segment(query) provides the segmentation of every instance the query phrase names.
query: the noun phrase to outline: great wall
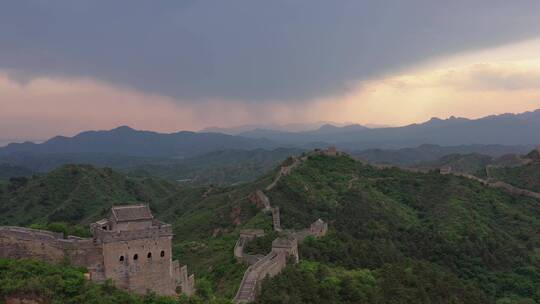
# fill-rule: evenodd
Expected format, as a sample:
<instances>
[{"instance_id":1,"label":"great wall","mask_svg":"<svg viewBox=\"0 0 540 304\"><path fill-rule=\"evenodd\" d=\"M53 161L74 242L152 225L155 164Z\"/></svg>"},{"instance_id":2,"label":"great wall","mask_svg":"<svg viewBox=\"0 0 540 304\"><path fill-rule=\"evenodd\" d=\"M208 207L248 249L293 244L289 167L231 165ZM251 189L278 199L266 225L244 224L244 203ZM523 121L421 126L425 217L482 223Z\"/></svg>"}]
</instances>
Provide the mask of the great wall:
<instances>
[{"instance_id":1,"label":"great wall","mask_svg":"<svg viewBox=\"0 0 540 304\"><path fill-rule=\"evenodd\" d=\"M249 266L244 275L234 299L234 303L249 303L255 301L257 295L260 291L262 282L265 278L274 276L280 273L286 266L288 261L295 263L299 263L298 243L302 241L309 236L317 238L324 236L328 230L328 225L320 219L316 220L310 227L299 231L282 229L279 207L271 205L270 200L262 190L258 190L251 196L257 203L263 206L262 212L271 212L272 218L273 230L281 235L272 242L272 249L266 256L250 255L244 252L245 245L250 241L258 237L264 236L264 230L256 229L242 230L233 251L234 257L240 262L248 264ZM307 155L301 158L291 157L281 166L276 176L271 184L265 188L265 192L273 189L282 177L290 174L301 162L307 160ZM317 150L316 153L321 153L334 156L338 153L333 147L327 150Z\"/></svg>"},{"instance_id":2,"label":"great wall","mask_svg":"<svg viewBox=\"0 0 540 304\"><path fill-rule=\"evenodd\" d=\"M489 166L486 170L488 177L485 179L466 173L455 171L450 166L446 166L439 169L440 174L445 175L452 175L462 177L476 181L484 185L492 188L496 188L502 190L511 194L525 196L537 199L540 199L540 193L517 187L505 182L496 179L491 177L489 173ZM426 173L430 170L413 168L403 167L397 167L399 169L414 173ZM374 168L381 169L386 169L395 167L397 166L389 165L371 164Z\"/></svg>"},{"instance_id":3,"label":"great wall","mask_svg":"<svg viewBox=\"0 0 540 304\"><path fill-rule=\"evenodd\" d=\"M256 237L263 235L260 230L256 232L243 230L234 249L234 255L236 259L249 265L245 273L234 299L234 303L248 303L254 301L257 295L260 290L262 281L267 277L272 277L280 273L286 265L288 259L296 263L299 261L298 248L298 242L300 242L308 236L321 237L327 233L327 224L320 219L312 224L310 228L298 232L292 231L287 231L284 235L277 238L272 242L272 249L266 256L250 255L244 253L244 248L248 241Z\"/></svg>"},{"instance_id":4,"label":"great wall","mask_svg":"<svg viewBox=\"0 0 540 304\"><path fill-rule=\"evenodd\" d=\"M444 175L450 174L467 178L473 180L477 181L489 187L500 189L509 193L517 195L525 196L537 199L540 199L540 193L535 192L528 190L516 187L503 181L497 180L489 176L489 171L487 168L488 175L488 179L483 179L473 175L464 173L456 172L452 171L451 168L444 168L439 172Z\"/></svg>"}]
</instances>

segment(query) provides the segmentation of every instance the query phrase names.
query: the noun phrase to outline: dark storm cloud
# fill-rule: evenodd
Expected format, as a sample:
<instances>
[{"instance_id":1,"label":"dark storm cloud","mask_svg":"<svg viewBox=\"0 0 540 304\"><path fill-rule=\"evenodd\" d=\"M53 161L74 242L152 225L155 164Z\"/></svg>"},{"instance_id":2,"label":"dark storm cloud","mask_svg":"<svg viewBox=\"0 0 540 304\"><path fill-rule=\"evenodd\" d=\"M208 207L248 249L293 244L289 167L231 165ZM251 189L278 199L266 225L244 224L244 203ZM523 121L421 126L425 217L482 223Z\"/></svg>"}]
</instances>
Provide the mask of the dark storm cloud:
<instances>
[{"instance_id":1,"label":"dark storm cloud","mask_svg":"<svg viewBox=\"0 0 540 304\"><path fill-rule=\"evenodd\" d=\"M33 75L90 76L105 81L179 98L210 98L241 99L251 101L304 99L339 92L350 81L372 77L409 66L425 59L532 38L540 34L540 1L411 0L405 1L298 0L132 1L76 1L72 0L42 1L17 0L0 2L0 68L16 71L17 75Z\"/></svg>"}]
</instances>

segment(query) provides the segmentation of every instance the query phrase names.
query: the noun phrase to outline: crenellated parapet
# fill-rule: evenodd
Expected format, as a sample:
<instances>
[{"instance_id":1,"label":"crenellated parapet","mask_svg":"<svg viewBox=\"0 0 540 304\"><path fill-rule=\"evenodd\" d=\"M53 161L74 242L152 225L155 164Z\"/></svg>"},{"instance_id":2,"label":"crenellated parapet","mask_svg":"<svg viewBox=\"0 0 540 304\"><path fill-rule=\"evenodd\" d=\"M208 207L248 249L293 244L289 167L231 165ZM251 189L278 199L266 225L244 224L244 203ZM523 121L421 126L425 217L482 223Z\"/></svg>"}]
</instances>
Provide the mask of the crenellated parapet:
<instances>
[{"instance_id":1,"label":"crenellated parapet","mask_svg":"<svg viewBox=\"0 0 540 304\"><path fill-rule=\"evenodd\" d=\"M188 270L186 265L180 266L179 262L175 260L173 263L173 270L175 283L175 287L180 288L182 294L189 296L193 295L195 292L195 278L194 274L189 275Z\"/></svg>"},{"instance_id":2,"label":"crenellated parapet","mask_svg":"<svg viewBox=\"0 0 540 304\"><path fill-rule=\"evenodd\" d=\"M256 238L261 237L265 235L264 229L244 229L240 231L240 235L235 245L234 250L234 256L237 261L246 263L250 265L254 264L263 257L259 255L252 255L244 253L244 249L248 242Z\"/></svg>"},{"instance_id":3,"label":"crenellated parapet","mask_svg":"<svg viewBox=\"0 0 540 304\"><path fill-rule=\"evenodd\" d=\"M149 226L143 229L127 230L106 230L102 228L102 226L95 224L91 224L91 229L94 239L104 243L124 241L129 241L144 238L172 237L173 233L172 226L158 221L154 221L152 226Z\"/></svg>"}]
</instances>

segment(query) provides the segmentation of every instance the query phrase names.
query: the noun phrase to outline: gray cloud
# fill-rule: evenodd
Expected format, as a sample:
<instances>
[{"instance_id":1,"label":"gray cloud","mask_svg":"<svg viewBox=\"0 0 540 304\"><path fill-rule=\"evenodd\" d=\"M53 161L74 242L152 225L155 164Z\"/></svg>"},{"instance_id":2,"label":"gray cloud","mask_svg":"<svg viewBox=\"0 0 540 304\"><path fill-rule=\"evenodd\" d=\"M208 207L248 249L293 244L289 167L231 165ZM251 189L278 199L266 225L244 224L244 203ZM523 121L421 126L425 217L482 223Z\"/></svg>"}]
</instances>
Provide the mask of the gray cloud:
<instances>
[{"instance_id":1,"label":"gray cloud","mask_svg":"<svg viewBox=\"0 0 540 304\"><path fill-rule=\"evenodd\" d=\"M114 83L178 98L201 99L213 97L259 101L282 99L299 100L340 92L350 80L364 79L407 67L425 59L532 38L540 34L540 1L466 0L441 1L427 0L391 1L315 0L234 0L220 1L198 0L154 1L130 0L122 1L18 0L0 2L0 68L18 71L19 75L88 76Z\"/></svg>"}]
</instances>

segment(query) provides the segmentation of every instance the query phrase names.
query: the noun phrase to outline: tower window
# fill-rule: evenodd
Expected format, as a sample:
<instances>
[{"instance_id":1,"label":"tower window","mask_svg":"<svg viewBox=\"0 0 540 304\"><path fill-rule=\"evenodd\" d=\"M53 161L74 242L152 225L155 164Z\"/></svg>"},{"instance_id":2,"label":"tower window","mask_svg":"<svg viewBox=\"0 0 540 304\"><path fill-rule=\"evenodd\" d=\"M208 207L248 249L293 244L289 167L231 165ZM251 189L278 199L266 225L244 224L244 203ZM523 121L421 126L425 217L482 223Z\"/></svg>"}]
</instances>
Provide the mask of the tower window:
<instances>
[{"instance_id":1,"label":"tower window","mask_svg":"<svg viewBox=\"0 0 540 304\"><path fill-rule=\"evenodd\" d=\"M124 256L120 256L119 261L122 262L124 261Z\"/></svg>"},{"instance_id":2,"label":"tower window","mask_svg":"<svg viewBox=\"0 0 540 304\"><path fill-rule=\"evenodd\" d=\"M133 258L134 260L138 260L138 254L134 254Z\"/></svg>"},{"instance_id":3,"label":"tower window","mask_svg":"<svg viewBox=\"0 0 540 304\"><path fill-rule=\"evenodd\" d=\"M164 257L165 255L165 251L162 250L160 254L161 257Z\"/></svg>"},{"instance_id":4,"label":"tower window","mask_svg":"<svg viewBox=\"0 0 540 304\"><path fill-rule=\"evenodd\" d=\"M147 257L147 258L151 258L152 257L152 253L150 252L148 252Z\"/></svg>"}]
</instances>

